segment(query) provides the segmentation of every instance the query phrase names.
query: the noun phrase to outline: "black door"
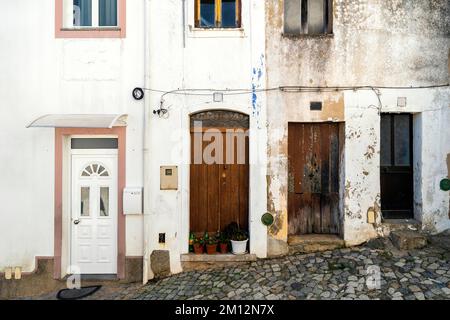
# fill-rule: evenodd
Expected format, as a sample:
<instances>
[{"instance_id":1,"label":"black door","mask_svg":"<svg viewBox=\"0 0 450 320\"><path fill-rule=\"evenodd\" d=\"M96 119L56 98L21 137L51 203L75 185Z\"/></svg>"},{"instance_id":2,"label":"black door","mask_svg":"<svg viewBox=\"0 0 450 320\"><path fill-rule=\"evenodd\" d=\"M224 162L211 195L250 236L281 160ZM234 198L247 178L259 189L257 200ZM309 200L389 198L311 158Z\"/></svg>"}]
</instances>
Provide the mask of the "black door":
<instances>
[{"instance_id":1,"label":"black door","mask_svg":"<svg viewBox=\"0 0 450 320\"><path fill-rule=\"evenodd\" d=\"M381 117L381 182L381 207L383 218L392 219L409 219L413 218L413 184L412 123L412 114L382 114Z\"/></svg>"}]
</instances>

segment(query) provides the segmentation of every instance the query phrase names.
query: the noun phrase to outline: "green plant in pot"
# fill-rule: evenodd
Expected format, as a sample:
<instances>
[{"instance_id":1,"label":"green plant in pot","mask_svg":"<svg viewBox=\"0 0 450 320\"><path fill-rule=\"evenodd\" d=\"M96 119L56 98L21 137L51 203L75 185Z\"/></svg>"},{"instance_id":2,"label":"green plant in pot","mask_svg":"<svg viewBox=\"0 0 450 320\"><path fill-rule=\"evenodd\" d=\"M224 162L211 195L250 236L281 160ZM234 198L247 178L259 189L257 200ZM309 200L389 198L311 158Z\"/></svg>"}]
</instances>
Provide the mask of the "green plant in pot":
<instances>
[{"instance_id":1,"label":"green plant in pot","mask_svg":"<svg viewBox=\"0 0 450 320\"><path fill-rule=\"evenodd\" d=\"M219 239L219 243L220 251L223 255L224 254L228 253L228 249L229 239L227 235L223 232L221 232L218 239Z\"/></svg>"},{"instance_id":2,"label":"green plant in pot","mask_svg":"<svg viewBox=\"0 0 450 320\"><path fill-rule=\"evenodd\" d=\"M245 254L247 250L248 236L247 232L239 227L239 225L235 222L234 222L229 225L226 228L227 232L232 235L230 236L232 248L232 253L237 255L241 254Z\"/></svg>"},{"instance_id":3,"label":"green plant in pot","mask_svg":"<svg viewBox=\"0 0 450 320\"><path fill-rule=\"evenodd\" d=\"M203 254L204 252L204 239L201 237L195 237L193 246L194 248L194 253L197 254Z\"/></svg>"},{"instance_id":4,"label":"green plant in pot","mask_svg":"<svg viewBox=\"0 0 450 320\"><path fill-rule=\"evenodd\" d=\"M207 254L216 254L217 252L217 246L218 242L216 238L215 237L211 237L207 240L206 245Z\"/></svg>"}]
</instances>

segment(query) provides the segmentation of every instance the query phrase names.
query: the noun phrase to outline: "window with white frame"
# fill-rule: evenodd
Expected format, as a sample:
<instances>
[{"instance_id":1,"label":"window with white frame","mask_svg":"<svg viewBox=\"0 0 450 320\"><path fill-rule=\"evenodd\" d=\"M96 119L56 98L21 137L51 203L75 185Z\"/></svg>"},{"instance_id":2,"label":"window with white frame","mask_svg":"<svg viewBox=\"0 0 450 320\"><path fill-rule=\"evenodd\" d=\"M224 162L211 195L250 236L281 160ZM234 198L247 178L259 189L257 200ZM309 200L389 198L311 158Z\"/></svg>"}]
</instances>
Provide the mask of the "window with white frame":
<instances>
[{"instance_id":1,"label":"window with white frame","mask_svg":"<svg viewBox=\"0 0 450 320\"><path fill-rule=\"evenodd\" d=\"M63 4L64 16L64 28L91 28L114 27L118 27L118 0L64 0Z\"/></svg>"}]
</instances>

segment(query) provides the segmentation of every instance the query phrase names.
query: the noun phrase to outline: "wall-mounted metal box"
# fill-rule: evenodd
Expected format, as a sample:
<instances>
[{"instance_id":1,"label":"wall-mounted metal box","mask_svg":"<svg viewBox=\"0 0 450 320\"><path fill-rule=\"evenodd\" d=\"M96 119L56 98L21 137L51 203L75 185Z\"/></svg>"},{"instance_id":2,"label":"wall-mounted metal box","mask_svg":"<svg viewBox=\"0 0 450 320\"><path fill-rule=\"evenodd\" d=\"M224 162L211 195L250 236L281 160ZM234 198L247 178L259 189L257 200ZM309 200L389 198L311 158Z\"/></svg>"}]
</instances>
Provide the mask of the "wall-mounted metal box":
<instances>
[{"instance_id":1,"label":"wall-mounted metal box","mask_svg":"<svg viewBox=\"0 0 450 320\"><path fill-rule=\"evenodd\" d=\"M163 190L177 190L178 188L178 167L176 166L161 166L160 169L160 189Z\"/></svg>"},{"instance_id":2,"label":"wall-mounted metal box","mask_svg":"<svg viewBox=\"0 0 450 320\"><path fill-rule=\"evenodd\" d=\"M143 189L140 187L128 187L130 188L125 188L123 194L123 209L124 215L138 215L143 213Z\"/></svg>"}]
</instances>

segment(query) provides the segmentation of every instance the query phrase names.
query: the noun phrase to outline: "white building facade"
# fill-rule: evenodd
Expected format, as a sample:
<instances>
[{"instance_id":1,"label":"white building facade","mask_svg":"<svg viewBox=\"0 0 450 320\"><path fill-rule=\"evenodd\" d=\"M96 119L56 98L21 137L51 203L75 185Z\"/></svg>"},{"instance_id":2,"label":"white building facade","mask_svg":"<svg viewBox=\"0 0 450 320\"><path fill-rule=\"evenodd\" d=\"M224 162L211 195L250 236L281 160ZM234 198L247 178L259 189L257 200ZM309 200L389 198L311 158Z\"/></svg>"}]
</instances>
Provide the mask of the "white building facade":
<instances>
[{"instance_id":1,"label":"white building facade","mask_svg":"<svg viewBox=\"0 0 450 320\"><path fill-rule=\"evenodd\" d=\"M2 129L1 176L1 199L6 205L2 211L0 259L1 273L19 267L24 275L37 271L40 261L50 261L52 275L57 279L64 277L70 269L74 242L83 242L82 238L91 236L80 232L76 240L74 221L84 213L85 231L90 223L103 224L105 241L94 246L104 246L103 259L107 272L112 272L125 279L126 261L142 264L143 241L142 216L123 216L121 192L125 186L143 186L143 107L131 97L131 89L144 82L144 1L117 1L113 8L110 1L2 1L1 15L5 29L1 34L1 114L6 118ZM72 139L89 138L95 145L95 139L108 137L111 145L74 147ZM108 170L108 177L98 171L93 178L82 176L81 167L102 163ZM72 207L72 201L83 195L85 213L77 206ZM104 207L109 202L109 208L103 209L97 201L100 197ZM75 157L84 158L79 164L75 164ZM80 261L88 257L78 257Z\"/></svg>"},{"instance_id":2,"label":"white building facade","mask_svg":"<svg viewBox=\"0 0 450 320\"><path fill-rule=\"evenodd\" d=\"M59 280L71 273L101 274L128 281L146 280L154 276L149 255L155 250L170 253L169 273L182 272L181 256L189 252L190 216L190 117L206 111L244 119L249 141L245 171L241 178L247 192L240 205L246 230L250 235L249 253L260 258L267 256L266 243L267 229L259 220L266 209L266 148L264 87L264 3L257 1L216 2L211 12L210 4L193 1L47 0L2 3L2 16L5 30L18 30L23 35L19 40L14 32L2 32L1 112L5 120L1 158L1 196L6 205L2 213L0 259L2 279L10 279L23 274L21 282L1 282L3 295L10 296L34 292L27 279L47 273L55 281L45 280L46 287L59 287ZM174 168L178 177L170 190L162 189L160 172L166 167ZM139 206L139 195L131 201L136 211L130 211L125 194L142 191L143 205ZM132 96L133 88L143 88L144 100ZM195 231L220 231L214 226ZM167 109L168 113L156 114L152 111Z\"/></svg>"},{"instance_id":3,"label":"white building facade","mask_svg":"<svg viewBox=\"0 0 450 320\"><path fill-rule=\"evenodd\" d=\"M450 175L450 136L446 127L450 120L448 77L450 41L448 35L449 3L439 3L420 18L426 7L416 11L400 6L383 12L383 1L356 6L338 1L310 1L310 19L299 0L269 1L252 0L214 1L190 0L23 0L1 2L0 15L4 27L0 35L0 114L3 120L0 147L0 195L2 202L0 230L0 297L40 292L30 279L41 276L45 289L60 287L67 274L109 275L113 279L145 282L159 274L181 272L186 262L193 262L188 246L190 234L216 233L234 221L250 235L246 260L288 253L290 237L314 233L334 234L347 245L357 245L384 234L380 168L389 167L382 158L382 115L407 114L411 123L410 174L413 191L409 217L421 222L424 231L437 233L449 228L449 195L438 184ZM319 171L312 156L303 162L295 162L307 145L298 143L299 128L320 128L327 130L323 141L340 141L332 151L325 142L317 152L325 156L330 172ZM331 216L318 224L301 224L305 216L303 194L318 181L332 204ZM243 162L223 161L230 150L237 151L227 139L230 130L243 140ZM423 36L412 22L402 29L401 18L411 10L430 34ZM209 153L215 160L210 162L203 158L196 162L198 136L201 154ZM268 211L275 219L269 228L260 218ZM425 86L409 90L388 86ZM377 48L382 44L389 43L389 53ZM21 281L13 278L22 273Z\"/></svg>"}]
</instances>

